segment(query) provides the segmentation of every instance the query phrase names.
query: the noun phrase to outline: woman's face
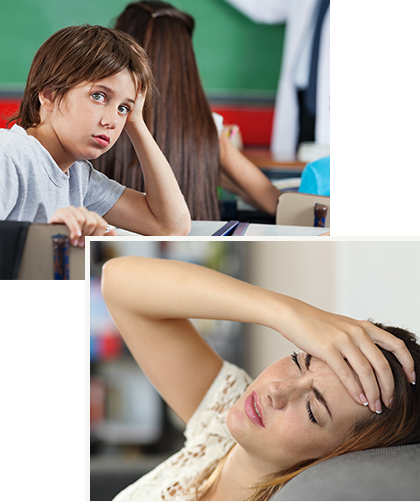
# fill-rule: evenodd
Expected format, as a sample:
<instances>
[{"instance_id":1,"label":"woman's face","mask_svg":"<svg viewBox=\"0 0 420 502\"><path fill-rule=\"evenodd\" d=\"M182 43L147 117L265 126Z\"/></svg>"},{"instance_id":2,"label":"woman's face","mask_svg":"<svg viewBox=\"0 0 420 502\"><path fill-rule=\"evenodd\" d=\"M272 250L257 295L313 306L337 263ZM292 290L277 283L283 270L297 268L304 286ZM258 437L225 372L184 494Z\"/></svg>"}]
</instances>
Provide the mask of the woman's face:
<instances>
[{"instance_id":1,"label":"woman's face","mask_svg":"<svg viewBox=\"0 0 420 502\"><path fill-rule=\"evenodd\" d=\"M244 394L229 411L226 421L230 433L237 442L258 464L267 473L278 472L293 466L299 461L320 457L339 445L358 420L373 415L368 408L358 404L353 400L342 383L326 363L301 352L280 359L265 370L250 386Z\"/></svg>"}]
</instances>

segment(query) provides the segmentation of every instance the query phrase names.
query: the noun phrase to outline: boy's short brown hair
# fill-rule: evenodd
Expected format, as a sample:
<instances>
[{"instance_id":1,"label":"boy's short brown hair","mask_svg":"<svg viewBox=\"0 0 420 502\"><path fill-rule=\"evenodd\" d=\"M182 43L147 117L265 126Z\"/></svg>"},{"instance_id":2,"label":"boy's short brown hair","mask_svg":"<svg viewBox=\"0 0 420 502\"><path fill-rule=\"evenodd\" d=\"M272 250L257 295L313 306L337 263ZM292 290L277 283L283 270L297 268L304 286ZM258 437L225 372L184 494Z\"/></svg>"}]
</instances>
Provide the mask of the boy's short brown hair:
<instances>
[{"instance_id":1,"label":"boy's short brown hair","mask_svg":"<svg viewBox=\"0 0 420 502\"><path fill-rule=\"evenodd\" d=\"M55 98L61 100L70 89L85 81L94 82L118 73L126 69L132 74L137 83L139 90L146 94L146 102L153 84L153 79L147 55L138 43L126 33L100 26L83 25L63 28L46 40L36 53L29 72L25 89L18 114L10 120L16 120L25 129L38 126L40 122L40 111L39 92L45 88L52 92Z\"/></svg>"}]
</instances>

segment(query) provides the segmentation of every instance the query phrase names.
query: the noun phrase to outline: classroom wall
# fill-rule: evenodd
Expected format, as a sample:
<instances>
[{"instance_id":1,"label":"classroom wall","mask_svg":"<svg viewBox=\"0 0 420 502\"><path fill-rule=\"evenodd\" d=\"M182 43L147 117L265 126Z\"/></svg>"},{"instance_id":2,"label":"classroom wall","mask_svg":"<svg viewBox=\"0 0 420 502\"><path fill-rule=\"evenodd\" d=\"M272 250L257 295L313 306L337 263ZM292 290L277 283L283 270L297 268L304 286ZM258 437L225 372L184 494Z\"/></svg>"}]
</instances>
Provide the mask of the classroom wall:
<instances>
[{"instance_id":1,"label":"classroom wall","mask_svg":"<svg viewBox=\"0 0 420 502\"><path fill-rule=\"evenodd\" d=\"M249 264L249 282L292 296L325 310L360 319L371 318L376 321L403 327L420 335L420 320L417 312L420 301L420 242L401 242L397 241L347 242L251 242L251 254ZM296 348L273 330L250 324L248 332L248 349L250 355L247 369L254 378L266 367L279 358L291 353Z\"/></svg>"},{"instance_id":2,"label":"classroom wall","mask_svg":"<svg viewBox=\"0 0 420 502\"><path fill-rule=\"evenodd\" d=\"M173 0L172 5L191 14L196 20L194 43L199 67L205 89L208 93L216 96L273 98L278 82L285 28L283 24L270 26L255 24L222 0ZM59 29L69 25L86 23L112 26L116 17L129 2L125 0L75 0L64 4L56 0L42 0L38 2L31 0L20 0L16 2L3 2L0 19L0 91L19 91L23 88L32 58L39 47L49 36Z\"/></svg>"},{"instance_id":3,"label":"classroom wall","mask_svg":"<svg viewBox=\"0 0 420 502\"><path fill-rule=\"evenodd\" d=\"M223 0L173 0L171 4L195 17L196 24L193 40L199 69L203 84L214 111L226 117L225 123L240 125L244 145L268 148L271 138L274 101L281 65L285 25L262 25L254 23ZM36 51L45 40L56 31L66 26L85 23L102 25L111 27L120 13L129 2L125 0L74 0L64 6L55 0L20 0L3 4L0 19L0 108L0 127L6 127L7 120L17 111L31 62Z\"/></svg>"}]
</instances>

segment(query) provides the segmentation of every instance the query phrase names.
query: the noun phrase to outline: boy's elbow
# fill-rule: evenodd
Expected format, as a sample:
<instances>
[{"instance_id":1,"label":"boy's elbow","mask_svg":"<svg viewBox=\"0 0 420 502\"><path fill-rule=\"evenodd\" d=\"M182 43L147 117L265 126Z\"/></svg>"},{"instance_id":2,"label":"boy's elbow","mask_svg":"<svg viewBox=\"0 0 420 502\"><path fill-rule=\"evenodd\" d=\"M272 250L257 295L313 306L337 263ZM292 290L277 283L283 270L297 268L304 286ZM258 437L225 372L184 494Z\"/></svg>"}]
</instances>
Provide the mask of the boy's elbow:
<instances>
[{"instance_id":1,"label":"boy's elbow","mask_svg":"<svg viewBox=\"0 0 420 502\"><path fill-rule=\"evenodd\" d=\"M186 215L183 220L180 224L179 234L178 235L182 236L186 236L190 233L191 229L191 218L189 212L187 217Z\"/></svg>"},{"instance_id":2,"label":"boy's elbow","mask_svg":"<svg viewBox=\"0 0 420 502\"><path fill-rule=\"evenodd\" d=\"M186 236L190 233L191 229L191 218L189 212L187 214L181 215L175 220L168 224L163 226L160 230L159 234L162 236Z\"/></svg>"}]
</instances>

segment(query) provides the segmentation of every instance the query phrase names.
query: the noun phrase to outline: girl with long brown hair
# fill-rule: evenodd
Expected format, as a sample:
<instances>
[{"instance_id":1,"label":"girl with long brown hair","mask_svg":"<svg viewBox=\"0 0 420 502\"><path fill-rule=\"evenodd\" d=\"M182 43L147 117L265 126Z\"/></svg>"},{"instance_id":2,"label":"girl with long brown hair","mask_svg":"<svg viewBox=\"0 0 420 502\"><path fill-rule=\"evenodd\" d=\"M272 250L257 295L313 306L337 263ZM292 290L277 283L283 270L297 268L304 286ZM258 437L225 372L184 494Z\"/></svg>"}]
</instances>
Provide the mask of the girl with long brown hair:
<instances>
[{"instance_id":1,"label":"girl with long brown hair","mask_svg":"<svg viewBox=\"0 0 420 502\"><path fill-rule=\"evenodd\" d=\"M420 348L414 335L402 329L388 327L325 312L293 298L246 283L209 269L183 262L139 257L125 257L108 261L104 267L102 281L103 295L115 323L137 362L166 402L186 424L185 445L179 452L121 492L114 500L267 500L290 479L309 466L322 460L353 451L420 442L420 394L415 375L420 371ZM302 350L273 363L253 381L244 371L225 361L204 341L188 318L218 319L260 324L274 329Z\"/></svg>"},{"instance_id":2,"label":"girl with long brown hair","mask_svg":"<svg viewBox=\"0 0 420 502\"><path fill-rule=\"evenodd\" d=\"M280 193L262 172L233 146L226 132L220 132L220 137L200 80L192 42L192 37L195 23L193 18L165 2L155 1L143 1L129 4L116 21L115 28L124 31L137 40L147 53L151 61L157 91L153 96L151 105L144 111L145 121L153 136L171 165L194 220L216 220L220 218L216 187L221 186L242 196L257 208L274 215ZM127 137L123 135L113 149L95 162L95 167L111 178L142 192L145 186L139 163Z\"/></svg>"}]
</instances>

